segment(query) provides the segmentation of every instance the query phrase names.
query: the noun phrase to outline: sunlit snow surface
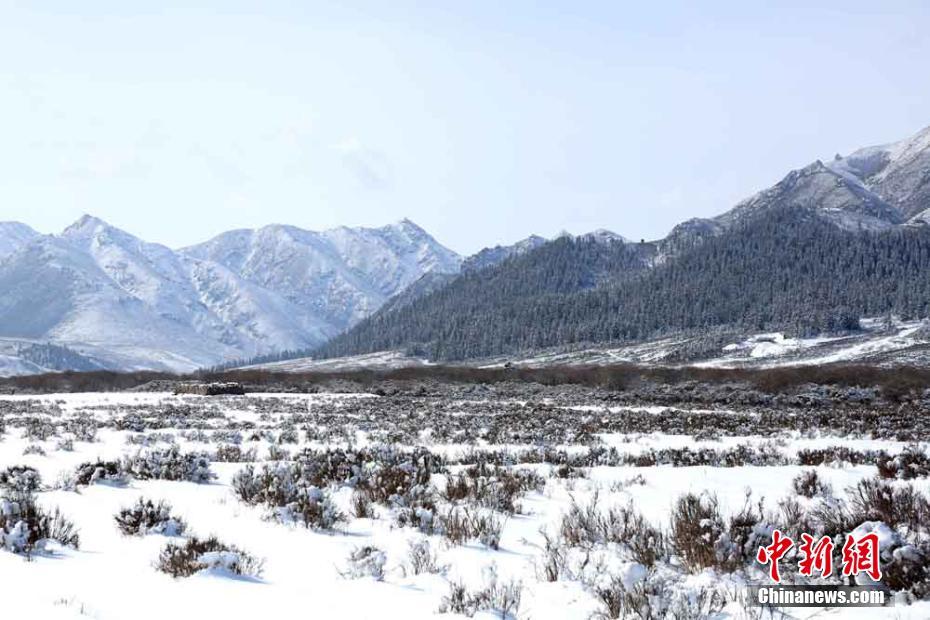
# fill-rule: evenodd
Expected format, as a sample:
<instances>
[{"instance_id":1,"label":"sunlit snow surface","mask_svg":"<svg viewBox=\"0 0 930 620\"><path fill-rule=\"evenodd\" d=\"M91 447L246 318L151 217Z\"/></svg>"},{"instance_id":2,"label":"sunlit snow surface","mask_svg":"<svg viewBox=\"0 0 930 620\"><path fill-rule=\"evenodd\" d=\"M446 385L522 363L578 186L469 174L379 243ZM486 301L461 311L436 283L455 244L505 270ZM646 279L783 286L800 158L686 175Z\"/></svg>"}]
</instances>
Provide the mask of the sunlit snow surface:
<instances>
[{"instance_id":1,"label":"sunlit snow surface","mask_svg":"<svg viewBox=\"0 0 930 620\"><path fill-rule=\"evenodd\" d=\"M588 618L600 608L590 592L578 582L539 580L541 528L554 527L572 497L585 502L596 491L606 505L630 503L656 524L667 523L670 504L680 493L708 491L717 495L726 514L741 507L748 489L757 497L780 498L791 494L790 483L801 467L594 467L586 478L571 480L548 478L545 489L525 496L523 513L507 519L499 551L490 550L475 542L454 548L443 544L439 536L429 537L450 570L446 575L406 576L400 568L410 542L425 538L419 531L394 526L386 507L377 507L380 519L353 519L333 535L267 521L262 510L239 503L228 484L243 463L212 463L218 479L210 484L136 480L123 487L93 484L78 491L45 490L39 494L42 505L58 507L80 527L81 550L62 549L31 560L0 550L0 579L5 595L2 609L7 617L116 619L213 617L220 618L331 617L346 618L433 618L452 579L480 585L493 564L501 578L521 580L524 588L519 618L547 619ZM112 515L141 496L167 500L188 523L190 532L202 537L212 534L265 560L260 580L249 580L212 573L177 580L155 571L152 564L168 539L160 535L126 538L116 530ZM256 402L297 404L298 408L337 408L350 399L377 398L371 395L254 395L216 400L151 393L2 396L0 399L38 408L57 402L62 417L88 414L103 422L141 407L208 406L221 402L223 417L210 419L213 424L252 423L259 428L274 429L274 416L263 418L254 408ZM55 450L56 438L35 442L23 438L23 428L9 426L0 444L0 467L23 464L38 468L47 486L81 462L117 458L140 449L125 442L132 432L101 428L94 443L75 441L73 451ZM351 550L370 543L388 553L385 580L343 578L339 572ZM930 616L930 604L915 604L877 613L873 610L796 610L796 618L924 618ZM687 436L607 434L600 439L622 451L704 445ZM796 438L784 444L786 455L804 447L839 445L860 449L902 450L903 443L833 437ZM838 490L874 473L874 466L818 467L818 473ZM766 437L727 437L705 445L720 448L746 444L762 445ZM216 445L181 439L179 429L165 428L157 431L175 434L182 450L213 451ZM461 444L430 445L428 427L421 436L431 451L452 454L467 449ZM261 460L268 454L269 442L245 440L242 448L255 448ZM726 608L719 618L749 618L735 602ZM719 581L712 573L687 578L694 587ZM639 474L646 483L618 489L614 484ZM337 502L349 513L349 489L336 492ZM42 447L48 456L22 453L29 444ZM665 407L648 407L646 412L659 416L669 413ZM594 405L575 408L581 413L600 410ZM366 432L357 431L358 444L366 444ZM532 466L547 474L549 465ZM926 491L926 480L917 482Z\"/></svg>"}]
</instances>

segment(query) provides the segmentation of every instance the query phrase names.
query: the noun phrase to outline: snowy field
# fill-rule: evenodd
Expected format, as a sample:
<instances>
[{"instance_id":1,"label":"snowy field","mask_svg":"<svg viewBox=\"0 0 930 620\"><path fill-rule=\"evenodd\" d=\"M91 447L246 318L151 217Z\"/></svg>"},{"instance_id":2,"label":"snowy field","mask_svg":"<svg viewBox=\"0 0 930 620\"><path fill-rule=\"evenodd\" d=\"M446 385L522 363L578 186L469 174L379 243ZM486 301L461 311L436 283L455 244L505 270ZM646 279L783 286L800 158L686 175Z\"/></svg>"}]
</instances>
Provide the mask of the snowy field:
<instances>
[{"instance_id":1,"label":"snowy field","mask_svg":"<svg viewBox=\"0 0 930 620\"><path fill-rule=\"evenodd\" d=\"M744 585L767 582L766 572L751 560L774 526L790 532L800 514L811 529L828 527L815 515L844 514L855 527L871 507L855 504L848 495L862 481L928 493L924 446L882 433L834 432L810 423L801 430L771 431L758 412L498 401L373 396L369 394L262 395L205 397L149 393L1 396L0 489L3 493L0 564L6 615L37 618L337 617L341 618L502 617L544 619L629 617L724 618L927 618L930 604L914 600L927 595L929 578L912 576L898 590L896 606L883 610L797 609L771 613L743 606ZM710 512L691 526L710 543L710 560L699 560L675 538L688 523L673 523L674 507L690 493ZM926 568L926 513L896 524L888 562L917 557ZM60 540L36 539L22 523L30 501L43 516L59 508L62 519L46 519L42 531ZM876 483L877 463L911 463L909 473ZM733 524L739 513L752 517L749 528ZM795 580L796 567L783 561L782 573ZM759 415L759 434L744 432ZM801 474L808 476L802 495L797 489ZM699 425L702 432L672 432Z\"/></svg>"}]
</instances>

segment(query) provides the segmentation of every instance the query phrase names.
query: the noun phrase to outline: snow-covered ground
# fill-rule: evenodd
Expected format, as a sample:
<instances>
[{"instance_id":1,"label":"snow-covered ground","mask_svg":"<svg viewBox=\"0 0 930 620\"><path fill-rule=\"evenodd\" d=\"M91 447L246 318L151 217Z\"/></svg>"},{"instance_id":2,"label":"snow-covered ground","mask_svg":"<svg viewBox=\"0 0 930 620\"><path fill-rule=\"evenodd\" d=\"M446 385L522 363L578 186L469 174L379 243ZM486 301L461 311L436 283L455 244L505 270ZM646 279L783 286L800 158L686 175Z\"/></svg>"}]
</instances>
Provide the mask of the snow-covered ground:
<instances>
[{"instance_id":1,"label":"snow-covered ground","mask_svg":"<svg viewBox=\"0 0 930 620\"><path fill-rule=\"evenodd\" d=\"M589 580L565 577L551 582L544 577L544 532L558 532L562 517L575 501L582 506L596 497L603 508L630 505L651 523L667 528L672 503L684 493L709 493L718 497L723 515L731 515L745 504L748 492L772 506L781 498L795 496L791 481L803 470L813 470L838 493L875 473L874 465L823 465L810 469L791 462L799 450L836 446L862 451L883 449L895 455L907 447L905 443L856 437L803 437L788 432L774 444L768 436L733 436L698 441L686 435L600 433L594 443L627 454L678 448L725 450L742 446L782 451L788 464L709 467L607 465L575 468L570 476L558 477L554 463L518 464L513 469L539 472L543 485L524 493L514 514L495 513L503 523L499 545L490 546L473 539L455 545L440 533L397 524L398 504L376 502L374 519L353 517L353 490L348 483L331 487L332 500L348 518L332 531L319 531L270 517L267 508L245 504L234 492L233 479L248 463L214 461L209 465L216 478L203 483L136 477L74 485L73 473L83 462L112 461L177 445L181 453L215 453L219 447L235 445L259 466L268 462L272 448L286 450L285 461L303 447L373 446L378 431L390 430L391 420L365 415L364 407L378 398L368 394L260 395L215 398L148 393L92 394L0 397L5 431L0 437L0 472L17 464L36 468L43 482L37 499L43 508L59 507L81 532L79 549L53 544L30 558L0 549L0 580L5 594L2 609L10 617L53 618L184 618L207 615L225 619L269 617L426 618L438 615L452 584L461 582L474 591L494 582L519 584L522 594L514 617L538 619L588 618L605 611ZM142 497L170 502L173 514L187 522L187 536L214 536L264 561L260 574L239 576L218 568L186 578L174 578L155 569L155 563L165 545L185 539L157 534L125 536L117 528L113 515ZM675 592L691 595L711 586L731 595L711 618L757 618L737 600L746 579L761 580L763 573L719 574L710 569L691 574L672 564L663 568ZM465 465L456 462L483 449L515 453L540 447L536 443L495 445L465 437L462 443L431 439L431 414L428 401L411 415L423 415L418 444L454 462L429 480L439 492ZM883 610L794 609L787 618L930 618L930 603L916 603ZM361 575L347 560L351 552L372 545L384 554L383 576ZM607 571L619 571L632 589L645 572L613 547L604 547ZM436 557L438 568L415 575L409 563L411 545L424 540ZM668 408L654 407L645 411L657 416L682 414ZM579 415L600 411L595 405L574 408ZM558 446L583 452L591 443ZM500 617L500 612L480 611L475 617ZM928 491L926 478L915 481L918 489Z\"/></svg>"}]
</instances>

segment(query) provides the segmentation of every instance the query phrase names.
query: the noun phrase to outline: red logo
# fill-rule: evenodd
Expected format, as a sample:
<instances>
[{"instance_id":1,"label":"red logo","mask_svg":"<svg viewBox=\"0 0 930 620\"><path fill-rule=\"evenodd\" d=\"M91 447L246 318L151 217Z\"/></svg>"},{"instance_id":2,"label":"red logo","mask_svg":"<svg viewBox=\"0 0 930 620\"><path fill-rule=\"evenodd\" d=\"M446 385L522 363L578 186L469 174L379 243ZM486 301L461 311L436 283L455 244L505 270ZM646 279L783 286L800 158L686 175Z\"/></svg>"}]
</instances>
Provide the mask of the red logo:
<instances>
[{"instance_id":1,"label":"red logo","mask_svg":"<svg viewBox=\"0 0 930 620\"><path fill-rule=\"evenodd\" d=\"M760 547L757 553L757 561L762 564L770 563L770 575L773 581L779 584L781 580L778 568L778 562L794 545L793 541L789 537L783 536L780 530L776 529L773 532L772 543L766 547Z\"/></svg>"},{"instance_id":2,"label":"red logo","mask_svg":"<svg viewBox=\"0 0 930 620\"><path fill-rule=\"evenodd\" d=\"M852 534L847 536L842 549L842 559L843 563L842 572L843 576L854 576L864 572L875 581L879 581L882 575L880 567L879 547L878 536L874 533L869 533L857 538Z\"/></svg>"},{"instance_id":3,"label":"red logo","mask_svg":"<svg viewBox=\"0 0 930 620\"><path fill-rule=\"evenodd\" d=\"M815 543L811 535L805 533L801 535L802 543L799 549L803 557L799 562L799 574L810 577L815 572L819 572L821 577L828 577L832 572L832 556L834 544L830 536L823 536Z\"/></svg>"},{"instance_id":4,"label":"red logo","mask_svg":"<svg viewBox=\"0 0 930 620\"><path fill-rule=\"evenodd\" d=\"M869 533L859 536L852 532L846 536L842 549L842 576L855 576L861 573L867 574L874 581L879 581L882 575L880 567L879 540L875 533ZM823 578L829 577L833 571L833 553L835 546L831 537L826 536L816 539L809 534L803 532L798 550L801 556L798 565L800 575L811 577L818 575ZM794 541L776 528L772 534L771 545L759 547L756 559L761 564L769 564L770 576L775 583L781 582L778 563L794 546Z\"/></svg>"}]
</instances>

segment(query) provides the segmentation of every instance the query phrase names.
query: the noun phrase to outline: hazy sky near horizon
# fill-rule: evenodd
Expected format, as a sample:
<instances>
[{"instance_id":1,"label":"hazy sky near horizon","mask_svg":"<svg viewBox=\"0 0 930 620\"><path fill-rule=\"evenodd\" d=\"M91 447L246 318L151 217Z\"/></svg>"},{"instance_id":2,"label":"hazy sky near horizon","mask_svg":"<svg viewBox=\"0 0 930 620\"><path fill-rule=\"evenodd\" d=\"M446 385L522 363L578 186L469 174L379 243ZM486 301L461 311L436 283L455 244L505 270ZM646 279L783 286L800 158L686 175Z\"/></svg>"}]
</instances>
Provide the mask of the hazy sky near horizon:
<instances>
[{"instance_id":1,"label":"hazy sky near horizon","mask_svg":"<svg viewBox=\"0 0 930 620\"><path fill-rule=\"evenodd\" d=\"M137 2L0 2L0 220L20 220L43 232L57 232L83 213L91 213L144 238L176 247L198 242L227 229L281 222L315 230L342 225L378 226L407 216L461 254L524 237L607 228L631 238L658 238L683 219L717 214L811 160L905 137L930 124L930 2L713 2L236 2L164 2L147 9Z\"/></svg>"}]
</instances>

